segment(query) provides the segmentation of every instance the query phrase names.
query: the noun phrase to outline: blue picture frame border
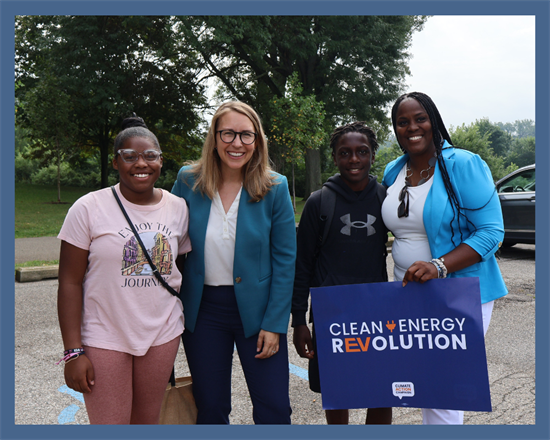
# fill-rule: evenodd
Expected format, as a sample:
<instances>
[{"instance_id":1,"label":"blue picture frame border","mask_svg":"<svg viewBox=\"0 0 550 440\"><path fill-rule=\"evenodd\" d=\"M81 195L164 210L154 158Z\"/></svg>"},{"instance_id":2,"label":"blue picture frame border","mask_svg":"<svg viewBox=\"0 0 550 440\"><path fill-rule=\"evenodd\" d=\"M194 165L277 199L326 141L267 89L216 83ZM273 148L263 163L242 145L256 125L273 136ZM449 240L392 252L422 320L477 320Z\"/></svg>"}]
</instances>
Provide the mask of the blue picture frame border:
<instances>
[{"instance_id":1,"label":"blue picture frame border","mask_svg":"<svg viewBox=\"0 0 550 440\"><path fill-rule=\"evenodd\" d=\"M536 223L545 226L537 228L536 271L536 290L539 294L536 299L536 367L537 371L536 392L536 424L531 426L464 426L451 428L438 426L427 427L417 426L366 427L362 426L190 426L181 427L157 426L34 426L14 424L14 297L13 273L14 238L14 163L9 159L0 162L0 263L1 276L0 318L0 439L40 438L123 439L171 438L282 439L356 439L362 438L405 439L460 438L509 439L550 439L549 370L550 341L549 272L549 199L550 178L547 173L539 173ZM550 79L549 59L550 49L550 4L548 0L523 1L515 0L463 1L410 1L404 0L374 1L366 0L344 1L223 1L152 1L144 0L50 1L0 0L0 131L0 149L8 159L14 151L14 83L13 79L14 19L15 15L71 15L134 15L147 14L164 15L211 14L213 10L218 15L353 15L359 14L398 15L532 15L536 17L536 102L537 138L536 159L539 169L548 169L550 137ZM513 64L513 53L509 60Z\"/></svg>"}]
</instances>

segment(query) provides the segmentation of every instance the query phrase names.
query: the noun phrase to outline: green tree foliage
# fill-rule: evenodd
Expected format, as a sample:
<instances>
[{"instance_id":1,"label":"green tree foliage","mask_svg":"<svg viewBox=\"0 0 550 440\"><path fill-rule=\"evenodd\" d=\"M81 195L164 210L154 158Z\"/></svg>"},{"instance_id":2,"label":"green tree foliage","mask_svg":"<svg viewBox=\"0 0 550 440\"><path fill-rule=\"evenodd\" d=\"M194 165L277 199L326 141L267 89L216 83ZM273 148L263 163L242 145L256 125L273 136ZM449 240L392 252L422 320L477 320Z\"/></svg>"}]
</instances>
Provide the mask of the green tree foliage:
<instances>
[{"instance_id":1,"label":"green tree foliage","mask_svg":"<svg viewBox=\"0 0 550 440\"><path fill-rule=\"evenodd\" d=\"M481 135L486 135L495 154L503 159L505 166L515 165L520 167L531 164L535 162L535 125L533 120L517 120L512 123L492 123L486 118L481 120L477 120L475 124L478 128Z\"/></svg>"},{"instance_id":2,"label":"green tree foliage","mask_svg":"<svg viewBox=\"0 0 550 440\"><path fill-rule=\"evenodd\" d=\"M491 123L487 117L480 120L476 120L475 124L478 128L480 135L484 136L486 135L495 154L504 158L508 153L512 143L512 135L495 124Z\"/></svg>"},{"instance_id":3,"label":"green tree foliage","mask_svg":"<svg viewBox=\"0 0 550 440\"><path fill-rule=\"evenodd\" d=\"M14 168L15 174L15 181L18 182L30 183L32 173L40 166L35 160L24 157L24 155L28 149L30 144L29 134L29 130L21 127L16 123L15 130L15 146L14 150L15 156Z\"/></svg>"},{"instance_id":4,"label":"green tree foliage","mask_svg":"<svg viewBox=\"0 0 550 440\"><path fill-rule=\"evenodd\" d=\"M477 122L467 126L464 124L451 130L450 133L453 144L458 147L463 148L477 154L486 162L490 169L494 180L496 181L517 168L514 164L505 167L504 158L496 155L492 147L489 139L490 133L481 134Z\"/></svg>"},{"instance_id":5,"label":"green tree foliage","mask_svg":"<svg viewBox=\"0 0 550 440\"><path fill-rule=\"evenodd\" d=\"M515 138L535 137L535 122L530 119L526 119L522 120L517 120L512 123L505 123L497 122L496 125L503 130L507 132Z\"/></svg>"},{"instance_id":6,"label":"green tree foliage","mask_svg":"<svg viewBox=\"0 0 550 440\"><path fill-rule=\"evenodd\" d=\"M288 80L284 98L276 97L272 99L270 107L271 121L268 134L270 141L272 157L277 156L281 158L292 166L292 188L294 209L296 210L295 199L296 195L295 182L295 165L303 162L307 150L320 148L325 142L327 138L323 125L325 118L325 113L323 103L316 100L314 95L302 96L303 88L298 79L298 75L295 71Z\"/></svg>"},{"instance_id":7,"label":"green tree foliage","mask_svg":"<svg viewBox=\"0 0 550 440\"><path fill-rule=\"evenodd\" d=\"M391 16L231 16L179 17L180 43L199 52L208 75L217 78L222 86L221 98L236 98L252 105L267 121L271 120L269 103L273 97L283 98L287 81L293 72L298 72L298 78L303 87L303 96L314 95L317 101L324 102L327 122L331 127L356 120L365 120L383 137L388 121L386 106L397 98L408 70L409 48L413 32L421 29L425 21L425 16ZM307 172L306 195L321 186L319 150L308 149L305 156Z\"/></svg>"},{"instance_id":8,"label":"green tree foliage","mask_svg":"<svg viewBox=\"0 0 550 440\"><path fill-rule=\"evenodd\" d=\"M22 127L18 124L16 124L15 129L15 139L14 151L16 155L26 150L26 149L29 144L29 137L30 135L29 130ZM17 115L17 103L16 105L16 117Z\"/></svg>"},{"instance_id":9,"label":"green tree foliage","mask_svg":"<svg viewBox=\"0 0 550 440\"><path fill-rule=\"evenodd\" d=\"M16 20L15 48L16 78L22 85L18 91L18 99L38 86L49 75L56 79L50 94L63 93L69 97L73 120L78 129L72 143L84 151L100 150L101 186L108 185L109 155L114 137L118 132L123 118L134 112L141 116L158 137L166 156L180 160L186 156L181 147L198 143L195 131L200 121L195 111L204 104L204 88L196 74L196 54L189 50L180 50L171 17L122 16L18 16ZM29 120L25 115L21 115L19 121Z\"/></svg>"},{"instance_id":10,"label":"green tree foliage","mask_svg":"<svg viewBox=\"0 0 550 440\"><path fill-rule=\"evenodd\" d=\"M377 177L377 181L380 183L382 180L385 168L387 164L401 156L403 153L394 137L393 141L387 143L388 145L381 144L375 156L375 160L371 167L371 173Z\"/></svg>"},{"instance_id":11,"label":"green tree foliage","mask_svg":"<svg viewBox=\"0 0 550 440\"><path fill-rule=\"evenodd\" d=\"M28 89L22 100L18 100L17 116L22 116L27 123L28 129L27 135L31 142L23 157L27 159L37 159L40 166L54 165L56 169L56 177L58 202L61 202L61 164L72 155L72 140L76 134L77 129L73 119L73 111L70 98L61 88L57 79L46 71L42 79L34 88Z\"/></svg>"},{"instance_id":12,"label":"green tree foliage","mask_svg":"<svg viewBox=\"0 0 550 440\"><path fill-rule=\"evenodd\" d=\"M505 163L510 164L514 164L521 167L535 163L535 137L531 136L529 137L525 137L514 139L510 150L510 154L506 158Z\"/></svg>"}]
</instances>

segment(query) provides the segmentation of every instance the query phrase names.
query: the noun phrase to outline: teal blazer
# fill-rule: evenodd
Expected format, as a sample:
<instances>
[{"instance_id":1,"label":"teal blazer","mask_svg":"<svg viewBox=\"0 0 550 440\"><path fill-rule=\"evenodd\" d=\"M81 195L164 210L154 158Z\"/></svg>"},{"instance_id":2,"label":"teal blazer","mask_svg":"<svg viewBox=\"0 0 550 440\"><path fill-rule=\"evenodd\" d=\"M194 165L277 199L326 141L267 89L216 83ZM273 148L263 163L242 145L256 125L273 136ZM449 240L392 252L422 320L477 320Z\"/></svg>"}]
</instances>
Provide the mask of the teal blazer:
<instances>
[{"instance_id":1,"label":"teal blazer","mask_svg":"<svg viewBox=\"0 0 550 440\"><path fill-rule=\"evenodd\" d=\"M478 155L465 150L453 148L445 141L442 152L451 184L461 207L465 208L453 221L453 208L447 194L439 165L436 165L433 177L433 183L428 193L423 212L423 220L433 258L438 258L451 251L461 243L467 244L481 256L481 261L463 269L449 274L448 278L461 277L479 277L481 297L481 304L486 303L506 295L507 290L495 257L495 253L502 243L504 232L502 210L489 167ZM388 187L394 183L400 171L408 160L408 153L386 165L382 184Z\"/></svg>"},{"instance_id":2,"label":"teal blazer","mask_svg":"<svg viewBox=\"0 0 550 440\"><path fill-rule=\"evenodd\" d=\"M295 220L286 177L276 173L276 183L260 202L250 202L250 196L243 186L238 212L233 273L235 295L246 338L258 334L261 329L278 333L287 333L293 289L296 249L296 231ZM192 190L194 179L189 166L184 166L179 172L171 193L186 199L189 210L189 233L192 249L187 255L184 265L181 298L183 303L186 329L193 332L195 327L201 301L205 275L205 261L204 252L206 231L211 207L211 199Z\"/></svg>"}]
</instances>

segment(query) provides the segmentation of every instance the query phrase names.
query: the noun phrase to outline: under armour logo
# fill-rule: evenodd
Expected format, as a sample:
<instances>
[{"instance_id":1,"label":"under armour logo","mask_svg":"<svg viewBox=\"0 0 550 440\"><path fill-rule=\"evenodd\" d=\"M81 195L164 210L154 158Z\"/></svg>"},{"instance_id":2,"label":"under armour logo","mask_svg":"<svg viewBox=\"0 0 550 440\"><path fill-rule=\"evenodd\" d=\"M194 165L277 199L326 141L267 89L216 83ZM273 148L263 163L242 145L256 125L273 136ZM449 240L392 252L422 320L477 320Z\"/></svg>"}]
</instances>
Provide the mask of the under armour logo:
<instances>
[{"instance_id":1,"label":"under armour logo","mask_svg":"<svg viewBox=\"0 0 550 440\"><path fill-rule=\"evenodd\" d=\"M376 217L369 214L367 216L367 222L357 221L351 222L351 218L350 214L347 214L339 218L345 225L340 231L342 234L350 236L352 227L360 229L363 228L367 228L367 234L368 236L372 235L376 233L375 228L372 226L376 220Z\"/></svg>"}]
</instances>

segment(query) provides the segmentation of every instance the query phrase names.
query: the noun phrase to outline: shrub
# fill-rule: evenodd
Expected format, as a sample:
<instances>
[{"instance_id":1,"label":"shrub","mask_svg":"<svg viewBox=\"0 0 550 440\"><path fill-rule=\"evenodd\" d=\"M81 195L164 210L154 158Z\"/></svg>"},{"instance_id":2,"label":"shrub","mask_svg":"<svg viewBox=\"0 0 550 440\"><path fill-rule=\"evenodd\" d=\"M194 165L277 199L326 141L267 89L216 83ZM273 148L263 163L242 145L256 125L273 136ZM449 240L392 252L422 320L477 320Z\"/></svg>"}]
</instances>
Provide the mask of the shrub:
<instances>
[{"instance_id":1,"label":"shrub","mask_svg":"<svg viewBox=\"0 0 550 440\"><path fill-rule=\"evenodd\" d=\"M68 163L61 163L60 178L61 186L67 186L91 188L100 188L100 173L94 169L85 170L81 168L78 169L70 166ZM31 177L31 183L44 186L57 185L57 165L50 165L34 172ZM117 177L109 175L109 184L113 184L117 182Z\"/></svg>"},{"instance_id":2,"label":"shrub","mask_svg":"<svg viewBox=\"0 0 550 440\"><path fill-rule=\"evenodd\" d=\"M35 171L37 167L37 162L31 159L25 159L20 152L16 154L15 161L15 182L27 183L31 183L32 178L31 177Z\"/></svg>"}]
</instances>

